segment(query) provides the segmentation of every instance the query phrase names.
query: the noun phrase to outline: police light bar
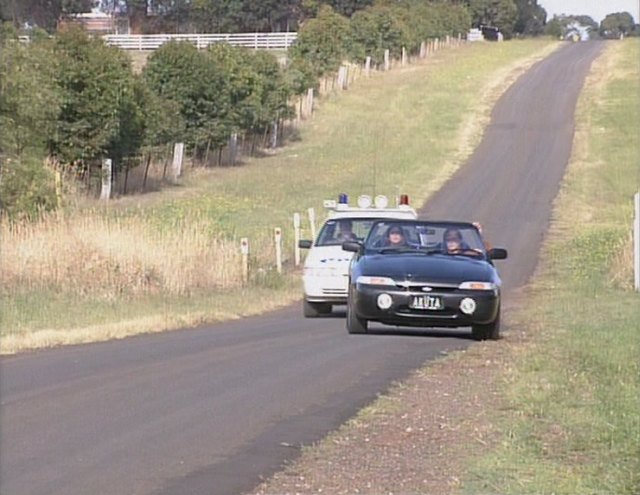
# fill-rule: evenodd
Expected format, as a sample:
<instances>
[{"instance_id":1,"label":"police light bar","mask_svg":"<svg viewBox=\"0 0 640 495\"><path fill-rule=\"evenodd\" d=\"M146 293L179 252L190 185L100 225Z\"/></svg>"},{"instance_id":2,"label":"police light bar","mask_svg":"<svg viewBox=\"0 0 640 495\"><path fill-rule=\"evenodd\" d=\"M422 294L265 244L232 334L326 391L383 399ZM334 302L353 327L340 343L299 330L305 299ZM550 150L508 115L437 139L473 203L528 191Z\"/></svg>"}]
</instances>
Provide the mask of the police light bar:
<instances>
[{"instance_id":1,"label":"police light bar","mask_svg":"<svg viewBox=\"0 0 640 495\"><path fill-rule=\"evenodd\" d=\"M367 208L371 207L372 201L370 196L366 195L360 195L357 202L360 208Z\"/></svg>"},{"instance_id":2,"label":"police light bar","mask_svg":"<svg viewBox=\"0 0 640 495\"><path fill-rule=\"evenodd\" d=\"M386 196L382 195L377 195L374 200L374 204L376 208L383 209L387 207L388 205L388 199Z\"/></svg>"}]
</instances>

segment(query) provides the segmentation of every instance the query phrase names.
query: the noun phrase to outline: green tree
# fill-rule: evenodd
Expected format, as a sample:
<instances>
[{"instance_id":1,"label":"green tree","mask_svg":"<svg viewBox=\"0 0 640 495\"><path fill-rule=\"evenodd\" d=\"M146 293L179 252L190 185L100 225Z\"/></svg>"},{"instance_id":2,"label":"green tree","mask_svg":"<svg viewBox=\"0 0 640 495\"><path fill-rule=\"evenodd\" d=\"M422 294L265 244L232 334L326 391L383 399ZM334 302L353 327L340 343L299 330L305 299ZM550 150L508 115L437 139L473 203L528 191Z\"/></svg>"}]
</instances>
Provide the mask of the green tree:
<instances>
[{"instance_id":1,"label":"green tree","mask_svg":"<svg viewBox=\"0 0 640 495\"><path fill-rule=\"evenodd\" d=\"M618 38L621 36L628 36L634 29L634 20L630 13L626 12L621 12L619 13L614 13L607 15L600 25L600 34L606 38Z\"/></svg>"},{"instance_id":2,"label":"green tree","mask_svg":"<svg viewBox=\"0 0 640 495\"><path fill-rule=\"evenodd\" d=\"M517 12L517 17L514 29L516 32L528 36L536 36L541 34L544 32L547 15L546 11L542 6L538 5L537 0L516 0Z\"/></svg>"},{"instance_id":3,"label":"green tree","mask_svg":"<svg viewBox=\"0 0 640 495\"><path fill-rule=\"evenodd\" d=\"M25 25L37 26L51 32L55 31L57 23L61 16L78 13L90 12L94 4L93 0L0 0L0 20L13 23L17 27L21 27Z\"/></svg>"},{"instance_id":4,"label":"green tree","mask_svg":"<svg viewBox=\"0 0 640 495\"><path fill-rule=\"evenodd\" d=\"M329 5L338 13L345 16L350 17L356 12L370 6L374 3L373 0L327 0L324 2Z\"/></svg>"},{"instance_id":5,"label":"green tree","mask_svg":"<svg viewBox=\"0 0 640 495\"><path fill-rule=\"evenodd\" d=\"M0 153L19 158L25 153L43 155L47 141L52 136L60 110L62 98L59 90L54 83L55 65L51 44L48 40L24 44L10 38L5 38L0 45Z\"/></svg>"},{"instance_id":6,"label":"green tree","mask_svg":"<svg viewBox=\"0 0 640 495\"><path fill-rule=\"evenodd\" d=\"M55 209L56 205L55 180L50 170L45 167L41 158L32 156L24 156L19 159L0 157L0 214L6 215L12 219L34 218L43 211Z\"/></svg>"},{"instance_id":7,"label":"green tree","mask_svg":"<svg viewBox=\"0 0 640 495\"><path fill-rule=\"evenodd\" d=\"M380 64L384 59L384 51L389 48L391 56L398 57L403 46L408 47L411 43L410 31L403 21L401 12L395 7L382 6L377 5L357 12L351 17L351 43L350 52L352 59L362 61L367 56L371 56L373 63Z\"/></svg>"},{"instance_id":8,"label":"green tree","mask_svg":"<svg viewBox=\"0 0 640 495\"><path fill-rule=\"evenodd\" d=\"M512 37L517 17L517 7L513 0L467 0L472 19L473 25L478 26L483 25L497 27L503 34L506 38Z\"/></svg>"},{"instance_id":9,"label":"green tree","mask_svg":"<svg viewBox=\"0 0 640 495\"><path fill-rule=\"evenodd\" d=\"M188 43L172 42L165 44L151 55L143 71L143 77L149 88L162 98L176 103L185 126L185 142L193 148L196 156L203 157L211 146L215 148L223 146L232 131L232 120L230 112L230 90L228 76L215 58L197 50L194 46Z\"/></svg>"},{"instance_id":10,"label":"green tree","mask_svg":"<svg viewBox=\"0 0 640 495\"><path fill-rule=\"evenodd\" d=\"M299 31L297 41L289 50L290 59L304 59L313 69L315 78L317 78L336 71L347 55L347 45L349 33L349 21L344 17L334 12L330 6L322 6L318 12L318 16L306 22Z\"/></svg>"},{"instance_id":11,"label":"green tree","mask_svg":"<svg viewBox=\"0 0 640 495\"><path fill-rule=\"evenodd\" d=\"M88 37L82 30L73 28L60 33L55 40L54 51L58 60L55 81L62 94L62 103L55 133L49 143L49 152L64 162L87 166L93 161L113 154L116 160L126 153L132 153L134 147L131 143L125 144L121 140L130 140L128 133L132 131L132 120L137 120L134 90L135 81L129 57L119 49L106 46L101 40Z\"/></svg>"}]
</instances>

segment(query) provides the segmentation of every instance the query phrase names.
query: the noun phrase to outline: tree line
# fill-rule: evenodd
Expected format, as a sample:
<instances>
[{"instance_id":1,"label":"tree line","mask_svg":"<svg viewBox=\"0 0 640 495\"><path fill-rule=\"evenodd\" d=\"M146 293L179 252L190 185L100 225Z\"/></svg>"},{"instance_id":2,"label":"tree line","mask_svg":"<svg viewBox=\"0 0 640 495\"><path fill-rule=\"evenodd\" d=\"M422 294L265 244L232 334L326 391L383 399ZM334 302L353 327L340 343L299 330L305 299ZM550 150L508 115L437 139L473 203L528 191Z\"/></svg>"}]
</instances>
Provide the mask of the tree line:
<instances>
[{"instance_id":1,"label":"tree line","mask_svg":"<svg viewBox=\"0 0 640 495\"><path fill-rule=\"evenodd\" d=\"M347 18L374 5L391 7L401 5L407 2L390 0L162 0L0 0L0 20L13 22L15 26L32 25L54 32L59 20L77 13L89 12L93 8L98 7L103 11L128 20L129 26L133 33L158 33L163 32L182 33L199 32L214 33L296 31L307 21L316 17L321 8L328 6L335 12ZM468 11L473 26L488 25L497 27L508 37L515 33L526 34L541 34L547 14L536 0L434 0L430 2L412 2L416 4L432 3L455 8L462 6Z\"/></svg>"},{"instance_id":2,"label":"tree line","mask_svg":"<svg viewBox=\"0 0 640 495\"><path fill-rule=\"evenodd\" d=\"M482 14L487 22L523 23L524 29L535 32L546 27L518 17L520 0L491 0L437 1L406 0L344 1L331 2L305 1L308 18L299 26L297 42L289 49L287 66L282 66L272 54L219 44L202 51L187 43L168 42L150 56L141 74L133 71L129 55L76 28L66 28L50 36L48 32L31 27L29 43L20 42L13 22L4 24L0 33L0 206L4 213L33 215L37 210L54 208L57 202L51 168L42 164L52 162L68 176L89 177L98 172L101 159L111 158L116 173L141 163L148 163L152 156L176 142L184 142L193 159L209 164L234 134L251 137L267 136L271 125L291 116L293 98L318 85L319 79L336 72L343 61L363 62L369 56L373 65L382 63L385 49L398 58L402 50L417 52L422 41L466 32ZM54 3L68 10L84 8L89 0L60 0ZM190 8L212 6L208 0L186 0L180 5ZM533 0L526 0L531 16L547 16ZM169 15L177 2L153 4ZM216 2L220 8L245 5L241 1ZM295 0L280 5L296 5ZM128 6L129 0L118 2Z\"/></svg>"},{"instance_id":3,"label":"tree line","mask_svg":"<svg viewBox=\"0 0 640 495\"><path fill-rule=\"evenodd\" d=\"M349 18L324 5L299 31L299 42L290 49L288 66L283 67L271 53L218 44L201 51L187 43L169 42L150 55L141 73L134 73L128 54L77 28L68 28L49 36L44 31L32 30L30 43L19 42L15 28L5 23L0 38L0 202L5 213L34 212L37 208L55 208L56 198L50 168L42 165L45 160L53 162L68 175L81 176L99 173L100 160L111 157L116 172L149 159L155 153L178 141L183 142L195 160L209 161L225 145L232 134L255 136L266 135L271 124L291 115L291 98L318 84L318 78L335 71L344 60L362 61L366 53L377 59L385 46L396 54L401 47L416 48L419 39L463 32L469 27L470 20L464 6L447 10L443 5L421 6L421 2L407 0L402 6L375 5L359 11Z\"/></svg>"}]
</instances>

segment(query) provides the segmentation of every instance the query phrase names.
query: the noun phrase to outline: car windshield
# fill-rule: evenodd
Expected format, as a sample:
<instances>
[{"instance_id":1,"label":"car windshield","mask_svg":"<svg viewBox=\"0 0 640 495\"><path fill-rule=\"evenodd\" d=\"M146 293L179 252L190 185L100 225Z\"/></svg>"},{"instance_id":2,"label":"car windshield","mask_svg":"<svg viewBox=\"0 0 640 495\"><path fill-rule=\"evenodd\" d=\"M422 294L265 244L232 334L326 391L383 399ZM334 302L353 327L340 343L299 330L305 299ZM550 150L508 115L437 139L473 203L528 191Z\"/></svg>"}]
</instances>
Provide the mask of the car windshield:
<instances>
[{"instance_id":1,"label":"car windshield","mask_svg":"<svg viewBox=\"0 0 640 495\"><path fill-rule=\"evenodd\" d=\"M365 244L366 252L381 254L415 253L461 255L465 256L484 257L486 253L483 241L477 229L472 224L439 222L419 222L379 221L373 225Z\"/></svg>"},{"instance_id":2,"label":"car windshield","mask_svg":"<svg viewBox=\"0 0 640 495\"><path fill-rule=\"evenodd\" d=\"M340 245L346 241L364 241L376 219L366 218L344 218L342 219L330 219L324 224L318 236L315 246L327 246Z\"/></svg>"}]
</instances>

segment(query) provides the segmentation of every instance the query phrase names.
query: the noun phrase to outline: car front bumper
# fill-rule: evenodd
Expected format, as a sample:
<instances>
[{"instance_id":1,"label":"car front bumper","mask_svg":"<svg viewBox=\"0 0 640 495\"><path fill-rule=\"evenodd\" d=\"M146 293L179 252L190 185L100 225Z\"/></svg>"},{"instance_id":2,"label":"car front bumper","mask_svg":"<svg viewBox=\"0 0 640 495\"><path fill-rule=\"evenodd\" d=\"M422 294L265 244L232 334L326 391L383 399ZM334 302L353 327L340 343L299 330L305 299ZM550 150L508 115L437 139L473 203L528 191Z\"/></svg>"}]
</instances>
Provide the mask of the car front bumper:
<instances>
[{"instance_id":1,"label":"car front bumper","mask_svg":"<svg viewBox=\"0 0 640 495\"><path fill-rule=\"evenodd\" d=\"M460 327L492 323L498 315L500 304L500 296L499 291L479 291L454 289L446 290L434 290L427 295L441 298L443 304L442 309L433 310L427 309L411 309L409 305L413 296L425 296L425 292L408 291L392 287L379 287L359 285L352 291L352 298L349 302L358 317L368 320L375 321L390 325L403 326L434 327ZM476 305L475 311L470 315L462 312L460 308L460 302L466 298L472 298ZM393 303L388 309L379 309L377 302L378 296L384 293L390 295Z\"/></svg>"},{"instance_id":2,"label":"car front bumper","mask_svg":"<svg viewBox=\"0 0 640 495\"><path fill-rule=\"evenodd\" d=\"M334 273L325 275L303 275L304 297L306 301L313 302L320 302L336 304L346 304L348 292L348 275L340 273Z\"/></svg>"}]
</instances>

